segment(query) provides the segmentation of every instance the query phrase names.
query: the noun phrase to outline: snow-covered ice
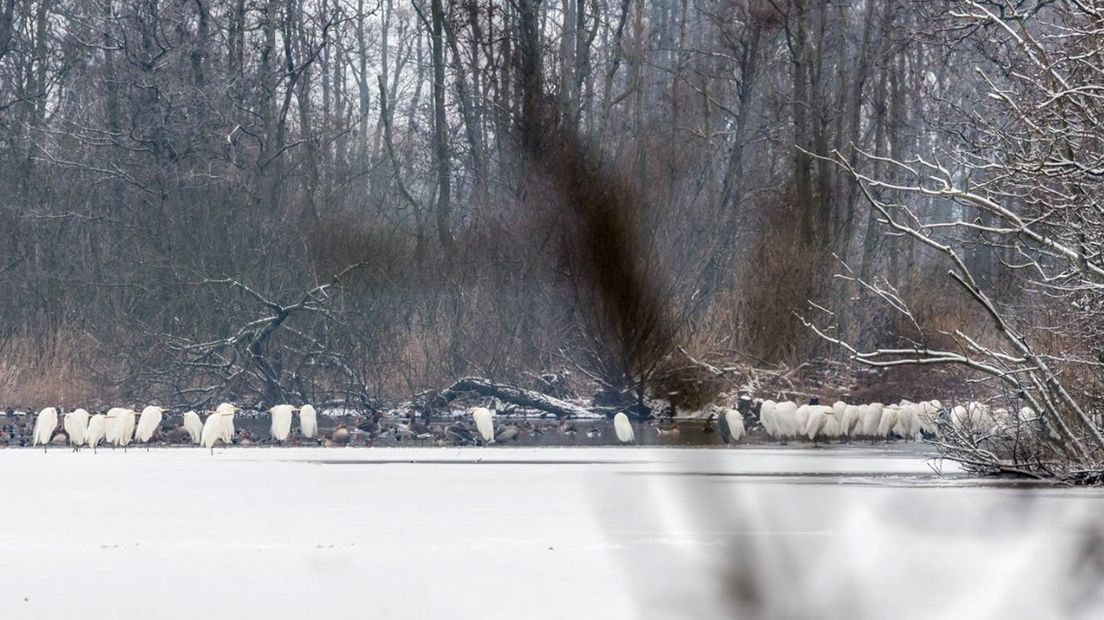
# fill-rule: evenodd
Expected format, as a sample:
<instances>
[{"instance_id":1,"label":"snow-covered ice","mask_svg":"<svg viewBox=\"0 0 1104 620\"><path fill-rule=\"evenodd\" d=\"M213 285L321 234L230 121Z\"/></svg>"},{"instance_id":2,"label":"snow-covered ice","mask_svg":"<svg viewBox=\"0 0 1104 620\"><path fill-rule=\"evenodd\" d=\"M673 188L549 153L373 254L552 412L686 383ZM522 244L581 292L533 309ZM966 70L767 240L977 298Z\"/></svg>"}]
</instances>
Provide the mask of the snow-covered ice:
<instances>
[{"instance_id":1,"label":"snow-covered ice","mask_svg":"<svg viewBox=\"0 0 1104 620\"><path fill-rule=\"evenodd\" d=\"M504 449L234 449L224 450L176 449L85 452L0 450L4 480L0 512L0 618L576 618L1098 618L1104 609L1104 592L1093 564L1104 547L1104 497L1097 491L979 483L947 465L941 479L921 454L857 449Z\"/></svg>"}]
</instances>

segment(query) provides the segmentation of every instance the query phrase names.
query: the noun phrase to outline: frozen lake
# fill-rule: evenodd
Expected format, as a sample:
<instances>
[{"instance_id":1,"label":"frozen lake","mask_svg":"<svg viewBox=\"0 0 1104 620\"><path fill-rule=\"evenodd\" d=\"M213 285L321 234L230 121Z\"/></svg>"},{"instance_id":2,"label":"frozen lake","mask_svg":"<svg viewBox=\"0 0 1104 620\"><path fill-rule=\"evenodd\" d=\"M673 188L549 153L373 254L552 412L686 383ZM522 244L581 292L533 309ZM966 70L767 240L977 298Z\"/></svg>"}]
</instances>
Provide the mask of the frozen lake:
<instances>
[{"instance_id":1,"label":"frozen lake","mask_svg":"<svg viewBox=\"0 0 1104 620\"><path fill-rule=\"evenodd\" d=\"M786 449L528 448L223 449L210 454L192 448L91 452L2 450L3 496L0 512L0 617L7 618L511 618L1001 618L1099 618L1104 612L1104 495L1100 491L990 483L969 478L948 465L940 478L919 447Z\"/></svg>"}]
</instances>

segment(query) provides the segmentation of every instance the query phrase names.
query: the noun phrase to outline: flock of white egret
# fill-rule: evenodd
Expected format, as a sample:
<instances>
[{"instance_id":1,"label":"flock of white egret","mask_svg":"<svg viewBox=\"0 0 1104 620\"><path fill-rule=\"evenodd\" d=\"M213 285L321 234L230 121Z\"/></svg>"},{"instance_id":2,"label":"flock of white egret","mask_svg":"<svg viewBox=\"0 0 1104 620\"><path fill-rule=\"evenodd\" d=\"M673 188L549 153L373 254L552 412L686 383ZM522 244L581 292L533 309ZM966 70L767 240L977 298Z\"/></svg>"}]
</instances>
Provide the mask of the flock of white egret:
<instances>
[{"instance_id":1,"label":"flock of white egret","mask_svg":"<svg viewBox=\"0 0 1104 620\"><path fill-rule=\"evenodd\" d=\"M765 399L760 406L760 421L765 431L771 438L783 441L799 438L815 441L845 437L888 438L895 435L905 439L919 439L922 432L934 434L942 405L936 400L914 403L906 400L896 404L869 403L856 405L838 401L830 406L815 404L800 405L791 401L777 402Z\"/></svg>"},{"instance_id":2,"label":"flock of white egret","mask_svg":"<svg viewBox=\"0 0 1104 620\"><path fill-rule=\"evenodd\" d=\"M1033 411L1025 406L1016 416L1003 409L991 409L983 403L972 402L946 410L938 400L917 402L850 404L839 401L830 406L783 401L757 400L760 424L768 437L783 442L800 438L815 442L840 438L886 439L896 437L911 440L936 434L942 415L955 432L991 434L1034 419ZM95 448L102 443L125 448L132 443L149 444L162 425L167 408L151 405L138 412L127 407L113 407L104 414L90 415L88 411L79 408L64 414L62 424L68 443L76 449L83 447ZM202 421L197 411L184 412L181 426L192 443L213 450L219 443L230 445L235 434L234 417L241 409L232 403L222 403ZM288 442L297 412L301 436L307 440L318 436L317 410L309 404L298 407L287 403L270 407L270 438L276 442ZM744 415L736 409L724 409L710 415L708 425L716 418L724 444L740 441L746 434ZM35 420L32 446L52 444L58 425L58 410L47 406L39 412ZM496 442L494 409L475 407L467 411L484 446ZM636 437L630 418L623 412L613 416L613 426L618 442L635 443Z\"/></svg>"},{"instance_id":3,"label":"flock of white egret","mask_svg":"<svg viewBox=\"0 0 1104 620\"><path fill-rule=\"evenodd\" d=\"M64 414L62 425L69 445L76 449L87 447L95 449L101 444L125 448L132 443L148 444L161 426L167 409L157 406L146 406L140 413L130 408L116 407L109 409L106 414L90 415L87 410L79 408ZM197 411L183 413L181 426L193 443L212 450L220 443L230 445L235 432L234 415L242 409L230 403L222 403L202 421ZM317 411L310 404L299 407L283 403L267 410L271 417L270 436L273 441L286 442L290 437L295 413L299 414L300 435L308 440L318 435ZM58 410L54 407L46 407L37 414L34 425L32 445L45 447L53 443L58 424ZM468 411L484 446L496 442L495 411L485 407L475 407ZM613 423L617 439L624 443L633 443L636 438L627 414L619 413L614 416ZM732 424L737 439L744 434L742 418L737 414L739 421Z\"/></svg>"},{"instance_id":4,"label":"flock of white egret","mask_svg":"<svg viewBox=\"0 0 1104 620\"><path fill-rule=\"evenodd\" d=\"M1003 408L991 408L984 403L970 402L965 405L957 405L947 411L938 400L915 402L903 400L899 403L886 405L881 403L851 404L839 401L830 406L815 404L798 405L794 402L765 400L760 403L760 420L763 428L771 438L782 441L803 438L813 441L847 438L887 439L897 437L908 440L918 440L924 435L932 436L937 434L940 417L944 416L953 432L962 434L991 435L1035 420L1034 410L1025 406L1016 415Z\"/></svg>"},{"instance_id":5,"label":"flock of white egret","mask_svg":"<svg viewBox=\"0 0 1104 620\"><path fill-rule=\"evenodd\" d=\"M125 448L132 443L148 444L161 425L167 408L150 405L139 413L127 407L113 407L104 414L90 415L87 410L79 408L64 414L62 425L69 444L76 449L87 447L95 449L102 444ZM212 450L219 442L229 446L234 435L234 415L242 409L230 403L222 403L202 421L195 410L183 413L182 426L193 443ZM293 413L298 411L302 436L309 439L318 435L317 411L309 404L299 408L289 405L278 405L269 410L272 416L271 434L274 440L286 441L290 435ZM58 410L54 407L45 407L36 417L32 435L32 446L51 444L58 424Z\"/></svg>"}]
</instances>

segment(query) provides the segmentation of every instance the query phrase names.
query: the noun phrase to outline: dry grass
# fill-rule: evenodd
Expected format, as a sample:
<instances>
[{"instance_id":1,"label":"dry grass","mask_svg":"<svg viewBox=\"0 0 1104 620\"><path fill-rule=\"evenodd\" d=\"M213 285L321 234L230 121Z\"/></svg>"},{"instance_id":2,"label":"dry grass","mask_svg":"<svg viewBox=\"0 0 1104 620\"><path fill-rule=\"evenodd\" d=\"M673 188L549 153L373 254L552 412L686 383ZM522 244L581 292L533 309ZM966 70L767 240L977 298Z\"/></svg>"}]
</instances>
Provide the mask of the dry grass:
<instances>
[{"instance_id":1,"label":"dry grass","mask_svg":"<svg viewBox=\"0 0 1104 620\"><path fill-rule=\"evenodd\" d=\"M11 337L0 343L0 393L3 399L0 406L33 409L49 405L65 407L93 406L114 395L114 390L98 379L104 369L102 360L94 361L99 348L91 339L76 331L64 329L42 338L34 338L24 335Z\"/></svg>"}]
</instances>

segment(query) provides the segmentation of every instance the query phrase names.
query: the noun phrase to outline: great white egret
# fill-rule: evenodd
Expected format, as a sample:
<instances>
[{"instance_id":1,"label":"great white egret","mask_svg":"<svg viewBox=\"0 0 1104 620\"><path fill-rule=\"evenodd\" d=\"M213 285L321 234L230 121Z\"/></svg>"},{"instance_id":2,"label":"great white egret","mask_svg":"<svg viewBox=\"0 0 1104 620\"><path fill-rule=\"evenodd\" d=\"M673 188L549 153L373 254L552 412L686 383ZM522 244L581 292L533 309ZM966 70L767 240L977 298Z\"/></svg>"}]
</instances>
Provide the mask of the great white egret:
<instances>
[{"instance_id":1,"label":"great white egret","mask_svg":"<svg viewBox=\"0 0 1104 620\"><path fill-rule=\"evenodd\" d=\"M797 404L791 401L783 401L776 404L774 408L774 424L777 430L778 437L783 440L794 438L799 435L804 428L798 421L797 412L799 408Z\"/></svg>"},{"instance_id":2,"label":"great white egret","mask_svg":"<svg viewBox=\"0 0 1104 620\"><path fill-rule=\"evenodd\" d=\"M212 455L215 444L220 441L229 447L234 433L233 416L240 409L229 403L221 403L207 418L201 431L201 446L210 449Z\"/></svg>"},{"instance_id":3,"label":"great white egret","mask_svg":"<svg viewBox=\"0 0 1104 620\"><path fill-rule=\"evenodd\" d=\"M884 407L881 403L871 403L864 406L865 408L862 414L862 434L867 437L877 437L879 429Z\"/></svg>"},{"instance_id":4,"label":"great white egret","mask_svg":"<svg viewBox=\"0 0 1104 620\"><path fill-rule=\"evenodd\" d=\"M271 416L270 434L272 439L276 441L284 442L289 438L292 423L293 413L295 409L294 405L283 404L274 406L269 409Z\"/></svg>"},{"instance_id":5,"label":"great white egret","mask_svg":"<svg viewBox=\"0 0 1104 620\"><path fill-rule=\"evenodd\" d=\"M314 438L318 432L317 413L315 409L312 405L307 404L302 406L299 411L301 435L305 438Z\"/></svg>"},{"instance_id":6,"label":"great white egret","mask_svg":"<svg viewBox=\"0 0 1104 620\"><path fill-rule=\"evenodd\" d=\"M811 409L809 409L815 405L806 404L802 404L795 410L796 430L796 434L801 435L805 434L808 424Z\"/></svg>"},{"instance_id":7,"label":"great white egret","mask_svg":"<svg viewBox=\"0 0 1104 620\"><path fill-rule=\"evenodd\" d=\"M743 416L737 409L726 409L720 417L720 430L722 439L726 445L732 442L739 441L745 433L745 428Z\"/></svg>"},{"instance_id":8,"label":"great white egret","mask_svg":"<svg viewBox=\"0 0 1104 620\"><path fill-rule=\"evenodd\" d=\"M188 411L183 416L183 427L188 434L193 443L200 443L203 426L203 423L200 419L199 415L194 411Z\"/></svg>"},{"instance_id":9,"label":"great white egret","mask_svg":"<svg viewBox=\"0 0 1104 620\"><path fill-rule=\"evenodd\" d=\"M85 432L85 444L93 449L95 454L97 445L103 440L105 433L105 423L106 417L102 414L95 414L89 419L87 428Z\"/></svg>"},{"instance_id":10,"label":"great white egret","mask_svg":"<svg viewBox=\"0 0 1104 620\"><path fill-rule=\"evenodd\" d=\"M861 406L849 405L844 405L843 412L840 417L841 434L850 437L857 434L861 431L861 427L862 419L861 414L862 410Z\"/></svg>"},{"instance_id":11,"label":"great white egret","mask_svg":"<svg viewBox=\"0 0 1104 620\"><path fill-rule=\"evenodd\" d=\"M105 426L105 434L104 438L107 443L114 446L116 442L116 437L118 428L118 422L120 417L127 409L123 407L111 407L106 413L104 422Z\"/></svg>"},{"instance_id":12,"label":"great white egret","mask_svg":"<svg viewBox=\"0 0 1104 620\"><path fill-rule=\"evenodd\" d=\"M117 415L113 435L113 445L126 448L133 439L136 425L136 413L131 409L122 409Z\"/></svg>"},{"instance_id":13,"label":"great white egret","mask_svg":"<svg viewBox=\"0 0 1104 620\"><path fill-rule=\"evenodd\" d=\"M777 439L779 435L776 423L776 408L777 404L772 400L768 399L763 401L760 405L760 424L769 437Z\"/></svg>"},{"instance_id":14,"label":"great white egret","mask_svg":"<svg viewBox=\"0 0 1104 620\"><path fill-rule=\"evenodd\" d=\"M820 438L830 438L838 436L841 430L840 420L836 419L834 409L831 407L819 405L807 405L806 409L808 416L806 427L802 430L809 440L816 441Z\"/></svg>"},{"instance_id":15,"label":"great white egret","mask_svg":"<svg viewBox=\"0 0 1104 620\"><path fill-rule=\"evenodd\" d=\"M201 432L201 446L210 449L213 456L213 448L216 443L221 440L221 430L222 424L220 414L214 412L209 414L203 425Z\"/></svg>"},{"instance_id":16,"label":"great white egret","mask_svg":"<svg viewBox=\"0 0 1104 620\"><path fill-rule=\"evenodd\" d=\"M88 426L89 414L85 409L79 408L64 415L63 426L69 438L69 442L75 451L79 451L80 446L84 444L86 432Z\"/></svg>"},{"instance_id":17,"label":"great white egret","mask_svg":"<svg viewBox=\"0 0 1104 620\"><path fill-rule=\"evenodd\" d=\"M934 434L938 427L938 419L942 406L939 400L933 400L920 403L921 410L919 417L921 430L926 433Z\"/></svg>"},{"instance_id":18,"label":"great white egret","mask_svg":"<svg viewBox=\"0 0 1104 620\"><path fill-rule=\"evenodd\" d=\"M888 439L895 428L901 412L900 405L890 405L883 406L882 415L875 436Z\"/></svg>"},{"instance_id":19,"label":"great white egret","mask_svg":"<svg viewBox=\"0 0 1104 620\"><path fill-rule=\"evenodd\" d=\"M490 409L483 407L476 407L471 410L471 414L475 423L477 430L482 438L485 445L495 442L494 424L493 422L494 414Z\"/></svg>"},{"instance_id":20,"label":"great white egret","mask_svg":"<svg viewBox=\"0 0 1104 620\"><path fill-rule=\"evenodd\" d=\"M921 425L920 414L923 407L919 404L906 401L902 401L899 407L898 417L893 432L906 439L916 440L920 435Z\"/></svg>"},{"instance_id":21,"label":"great white egret","mask_svg":"<svg viewBox=\"0 0 1104 620\"><path fill-rule=\"evenodd\" d=\"M628 416L623 412L618 412L613 418L615 433L619 441L623 443L632 443L635 439L634 431Z\"/></svg>"},{"instance_id":22,"label":"great white egret","mask_svg":"<svg viewBox=\"0 0 1104 620\"><path fill-rule=\"evenodd\" d=\"M33 429L33 441L32 446L43 445L45 451L52 438L58 422L58 414L56 408L52 407L46 407L40 411L36 417Z\"/></svg>"},{"instance_id":23,"label":"great white egret","mask_svg":"<svg viewBox=\"0 0 1104 620\"><path fill-rule=\"evenodd\" d=\"M158 406L147 406L142 411L138 420L135 435L135 441L142 443L148 443L161 424L163 418L163 414L166 409Z\"/></svg>"},{"instance_id":24,"label":"great white egret","mask_svg":"<svg viewBox=\"0 0 1104 620\"><path fill-rule=\"evenodd\" d=\"M216 413L220 416L218 420L220 421L219 437L226 445L230 445L235 434L234 418L234 414L240 411L240 408L230 403L223 402L216 409Z\"/></svg>"}]
</instances>

